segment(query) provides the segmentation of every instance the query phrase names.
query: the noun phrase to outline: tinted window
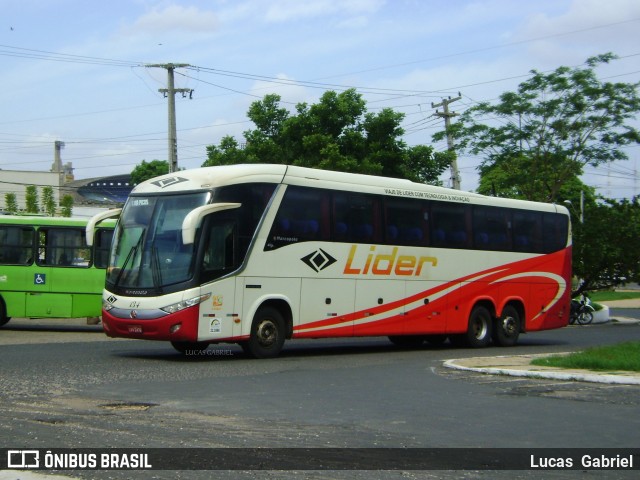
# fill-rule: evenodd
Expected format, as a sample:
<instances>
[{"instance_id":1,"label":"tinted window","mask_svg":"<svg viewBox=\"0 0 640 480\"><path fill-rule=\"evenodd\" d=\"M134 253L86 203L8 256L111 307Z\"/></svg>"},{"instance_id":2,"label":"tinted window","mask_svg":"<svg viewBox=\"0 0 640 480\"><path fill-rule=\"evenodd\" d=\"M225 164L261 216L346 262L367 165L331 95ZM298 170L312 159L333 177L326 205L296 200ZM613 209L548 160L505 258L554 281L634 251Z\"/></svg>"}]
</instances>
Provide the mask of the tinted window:
<instances>
[{"instance_id":1,"label":"tinted window","mask_svg":"<svg viewBox=\"0 0 640 480\"><path fill-rule=\"evenodd\" d=\"M361 194L340 191L334 192L333 203L333 240L340 242L365 243L381 243L383 238L380 211L380 198L373 195Z\"/></svg>"},{"instance_id":2,"label":"tinted window","mask_svg":"<svg viewBox=\"0 0 640 480\"><path fill-rule=\"evenodd\" d=\"M432 206L431 215L431 245L446 248L467 248L469 245L469 232L467 226L467 207L463 205L438 202L434 202Z\"/></svg>"},{"instance_id":3,"label":"tinted window","mask_svg":"<svg viewBox=\"0 0 640 480\"><path fill-rule=\"evenodd\" d=\"M423 201L399 198L387 198L385 202L385 217L386 225L385 232L387 244L397 245L418 246L424 246L428 244L428 220L429 216L428 209L429 204Z\"/></svg>"},{"instance_id":4,"label":"tinted window","mask_svg":"<svg viewBox=\"0 0 640 480\"><path fill-rule=\"evenodd\" d=\"M94 266L100 268L106 268L108 264L110 247L113 234L113 229L98 229L95 235L94 246Z\"/></svg>"},{"instance_id":5,"label":"tinted window","mask_svg":"<svg viewBox=\"0 0 640 480\"><path fill-rule=\"evenodd\" d=\"M330 231L329 226L329 212L330 196L327 191L318 189L311 189L289 186L283 199L268 237L267 249L275 249L293 243L316 240L325 241L329 240Z\"/></svg>"},{"instance_id":6,"label":"tinted window","mask_svg":"<svg viewBox=\"0 0 640 480\"><path fill-rule=\"evenodd\" d=\"M511 250L509 210L501 208L476 206L473 210L473 240L475 249L488 250Z\"/></svg>"},{"instance_id":7,"label":"tinted window","mask_svg":"<svg viewBox=\"0 0 640 480\"><path fill-rule=\"evenodd\" d=\"M75 266L88 267L91 259L90 249L86 246L85 233L84 229L76 228L55 228L43 227L38 232L38 255L37 262L39 265L56 266Z\"/></svg>"},{"instance_id":8,"label":"tinted window","mask_svg":"<svg viewBox=\"0 0 640 480\"><path fill-rule=\"evenodd\" d=\"M542 251L542 238L541 231L542 215L540 212L528 211L514 211L512 216L513 234L513 251L539 253Z\"/></svg>"},{"instance_id":9,"label":"tinted window","mask_svg":"<svg viewBox=\"0 0 640 480\"><path fill-rule=\"evenodd\" d=\"M34 230L28 227L14 226L0 226L0 264L9 265L27 265L33 263L33 248Z\"/></svg>"},{"instance_id":10,"label":"tinted window","mask_svg":"<svg viewBox=\"0 0 640 480\"><path fill-rule=\"evenodd\" d=\"M551 253L560 250L565 247L568 234L568 217L560 214L545 213L543 216L543 253Z\"/></svg>"}]
</instances>

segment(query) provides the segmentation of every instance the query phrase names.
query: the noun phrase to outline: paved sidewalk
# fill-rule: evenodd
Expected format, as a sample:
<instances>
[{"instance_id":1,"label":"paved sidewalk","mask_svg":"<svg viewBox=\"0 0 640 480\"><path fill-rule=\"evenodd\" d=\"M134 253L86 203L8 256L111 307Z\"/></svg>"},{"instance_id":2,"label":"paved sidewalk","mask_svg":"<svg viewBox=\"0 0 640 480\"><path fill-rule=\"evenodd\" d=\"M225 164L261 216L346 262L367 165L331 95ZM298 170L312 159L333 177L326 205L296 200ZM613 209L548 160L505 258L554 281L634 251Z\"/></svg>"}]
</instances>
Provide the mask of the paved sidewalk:
<instances>
[{"instance_id":1,"label":"paved sidewalk","mask_svg":"<svg viewBox=\"0 0 640 480\"><path fill-rule=\"evenodd\" d=\"M636 298L634 299L630 299L611 301L601 302L602 305L605 305L611 308L640 308L640 298Z\"/></svg>"}]
</instances>

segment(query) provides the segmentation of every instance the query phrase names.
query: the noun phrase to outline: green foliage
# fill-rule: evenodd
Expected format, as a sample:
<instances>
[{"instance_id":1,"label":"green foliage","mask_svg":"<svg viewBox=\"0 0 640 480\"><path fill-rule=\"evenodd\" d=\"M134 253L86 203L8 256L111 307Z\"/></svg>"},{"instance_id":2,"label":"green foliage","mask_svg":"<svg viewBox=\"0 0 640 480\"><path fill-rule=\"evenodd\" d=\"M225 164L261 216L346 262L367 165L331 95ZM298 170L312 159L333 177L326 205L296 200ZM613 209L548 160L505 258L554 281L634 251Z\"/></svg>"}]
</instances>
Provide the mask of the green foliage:
<instances>
[{"instance_id":1,"label":"green foliage","mask_svg":"<svg viewBox=\"0 0 640 480\"><path fill-rule=\"evenodd\" d=\"M53 187L49 186L45 186L42 190L42 199L44 212L49 216L55 216L56 212L56 205L55 203Z\"/></svg>"},{"instance_id":2,"label":"green foliage","mask_svg":"<svg viewBox=\"0 0 640 480\"><path fill-rule=\"evenodd\" d=\"M367 113L365 101L353 88L341 93L330 91L324 93L318 103L313 105L302 103L297 105L295 115L280 106L280 97L274 94L266 95L263 100L254 102L247 113L257 128L243 132L246 144L243 149L233 137L225 136L218 145L207 146L207 160L202 166L226 165L242 163L261 163L284 164L349 172L381 175L437 184L439 175L450 165L451 155L435 153L431 147L423 146L409 147L400 139L404 132L400 125L404 115L389 109L384 109L378 113Z\"/></svg>"},{"instance_id":3,"label":"green foliage","mask_svg":"<svg viewBox=\"0 0 640 480\"><path fill-rule=\"evenodd\" d=\"M481 175L480 192L525 199L552 202L562 198L561 192L565 185L581 175L586 165L595 166L628 158L620 147L640 142L640 132L630 124L640 109L640 100L636 84L602 82L596 77L595 68L616 58L612 53L589 58L585 67L572 68L561 67L548 74L532 71L532 77L520 84L517 92L502 93L497 104L481 103L465 111L451 127L457 150L484 157L479 169ZM433 136L435 140L442 140L447 133L439 132ZM489 125L487 119L498 120Z\"/></svg>"},{"instance_id":4,"label":"green foliage","mask_svg":"<svg viewBox=\"0 0 640 480\"><path fill-rule=\"evenodd\" d=\"M144 159L141 164L137 165L131 173L131 180L132 184L136 185L155 177L169 173L169 165L167 161L155 160L147 163Z\"/></svg>"},{"instance_id":5,"label":"green foliage","mask_svg":"<svg viewBox=\"0 0 640 480\"><path fill-rule=\"evenodd\" d=\"M584 223L573 221L574 237L574 259L573 264L574 274L583 281L576 293L613 287L623 284L640 281L640 223L640 204L637 198L619 201L606 199L597 202L585 202Z\"/></svg>"},{"instance_id":6,"label":"green foliage","mask_svg":"<svg viewBox=\"0 0 640 480\"><path fill-rule=\"evenodd\" d=\"M61 216L66 217L70 217L72 216L72 212L74 201L72 196L67 194L63 196L60 203L61 207Z\"/></svg>"},{"instance_id":7,"label":"green foliage","mask_svg":"<svg viewBox=\"0 0 640 480\"><path fill-rule=\"evenodd\" d=\"M17 198L15 193L6 193L5 196L5 210L9 213L14 215L17 213L18 209Z\"/></svg>"},{"instance_id":8,"label":"green foliage","mask_svg":"<svg viewBox=\"0 0 640 480\"><path fill-rule=\"evenodd\" d=\"M640 342L627 342L616 345L609 346L593 347L580 352L576 352L568 355L557 355L531 360L533 365L557 367L575 369L585 369L597 371L640 371Z\"/></svg>"},{"instance_id":9,"label":"green foliage","mask_svg":"<svg viewBox=\"0 0 640 480\"><path fill-rule=\"evenodd\" d=\"M39 213L39 205L37 188L33 185L28 185L30 186L26 186L25 198L26 206L26 213Z\"/></svg>"}]
</instances>

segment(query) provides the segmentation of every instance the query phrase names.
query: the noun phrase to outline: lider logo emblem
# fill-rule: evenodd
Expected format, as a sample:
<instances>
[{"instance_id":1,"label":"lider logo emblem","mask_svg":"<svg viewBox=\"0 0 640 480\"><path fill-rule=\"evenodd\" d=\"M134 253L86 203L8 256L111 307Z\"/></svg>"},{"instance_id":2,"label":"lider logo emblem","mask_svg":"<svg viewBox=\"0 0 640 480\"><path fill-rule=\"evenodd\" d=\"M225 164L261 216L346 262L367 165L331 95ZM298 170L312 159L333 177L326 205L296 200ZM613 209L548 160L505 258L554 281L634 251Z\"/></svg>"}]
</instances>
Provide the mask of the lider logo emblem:
<instances>
[{"instance_id":1,"label":"lider logo emblem","mask_svg":"<svg viewBox=\"0 0 640 480\"><path fill-rule=\"evenodd\" d=\"M336 262L337 260L330 255L322 249L319 249L314 252L300 259L317 273L325 269Z\"/></svg>"},{"instance_id":2,"label":"lider logo emblem","mask_svg":"<svg viewBox=\"0 0 640 480\"><path fill-rule=\"evenodd\" d=\"M176 176L168 178L152 182L151 181L152 184L157 186L161 188L165 188L169 186L188 181L188 180L182 177Z\"/></svg>"}]
</instances>

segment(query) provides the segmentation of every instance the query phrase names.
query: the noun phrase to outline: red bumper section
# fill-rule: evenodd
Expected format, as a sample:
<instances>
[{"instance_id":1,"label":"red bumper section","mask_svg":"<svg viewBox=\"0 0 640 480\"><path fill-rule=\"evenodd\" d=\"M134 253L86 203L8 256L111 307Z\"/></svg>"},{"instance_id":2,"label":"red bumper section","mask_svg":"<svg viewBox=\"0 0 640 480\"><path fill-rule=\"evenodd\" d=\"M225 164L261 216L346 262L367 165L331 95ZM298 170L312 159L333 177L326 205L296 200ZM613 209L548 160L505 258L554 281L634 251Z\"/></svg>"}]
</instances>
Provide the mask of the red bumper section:
<instances>
[{"instance_id":1,"label":"red bumper section","mask_svg":"<svg viewBox=\"0 0 640 480\"><path fill-rule=\"evenodd\" d=\"M168 341L177 341L196 342L198 334L198 321L199 309L197 305L175 313L154 319L138 319L113 317L109 312L103 310L102 315L103 328L106 335L110 337Z\"/></svg>"}]
</instances>

